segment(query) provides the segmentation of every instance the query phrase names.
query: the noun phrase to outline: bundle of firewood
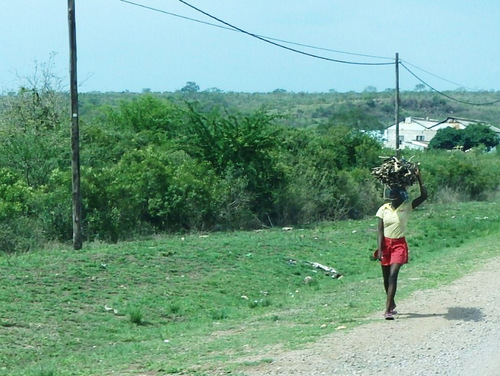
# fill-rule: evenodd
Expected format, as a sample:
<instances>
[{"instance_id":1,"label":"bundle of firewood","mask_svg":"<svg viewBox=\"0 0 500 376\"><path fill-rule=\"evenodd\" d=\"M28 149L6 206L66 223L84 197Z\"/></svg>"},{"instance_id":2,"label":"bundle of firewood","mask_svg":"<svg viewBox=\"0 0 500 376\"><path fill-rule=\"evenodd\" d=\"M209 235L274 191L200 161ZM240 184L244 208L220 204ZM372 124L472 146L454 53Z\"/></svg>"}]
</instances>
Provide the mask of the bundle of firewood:
<instances>
[{"instance_id":1,"label":"bundle of firewood","mask_svg":"<svg viewBox=\"0 0 500 376\"><path fill-rule=\"evenodd\" d=\"M372 169L372 175L384 184L391 188L400 187L407 187L412 185L418 181L415 173L418 167L417 164L403 158L399 159L395 157L383 157L384 161L381 166Z\"/></svg>"}]
</instances>

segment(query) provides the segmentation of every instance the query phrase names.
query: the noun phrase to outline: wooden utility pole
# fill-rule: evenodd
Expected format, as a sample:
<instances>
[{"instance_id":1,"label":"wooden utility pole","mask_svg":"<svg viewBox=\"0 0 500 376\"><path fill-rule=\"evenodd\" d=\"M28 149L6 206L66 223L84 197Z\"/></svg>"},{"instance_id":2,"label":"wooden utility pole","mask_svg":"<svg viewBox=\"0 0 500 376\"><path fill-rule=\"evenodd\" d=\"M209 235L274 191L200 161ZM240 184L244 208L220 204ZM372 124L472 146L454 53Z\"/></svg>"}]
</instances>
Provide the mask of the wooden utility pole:
<instances>
[{"instance_id":1,"label":"wooden utility pole","mask_svg":"<svg viewBox=\"0 0 500 376\"><path fill-rule=\"evenodd\" d=\"M79 146L79 125L78 98L77 75L76 21L75 12L75 0L68 0L68 14L69 36L70 58L70 81L71 103L71 135L72 157L72 191L73 213L73 241L74 249L78 250L82 248L82 234L81 211L80 167Z\"/></svg>"},{"instance_id":2,"label":"wooden utility pole","mask_svg":"<svg viewBox=\"0 0 500 376\"><path fill-rule=\"evenodd\" d=\"M395 63L396 82L395 87L395 114L396 134L396 138L395 142L396 148L396 155L398 159L400 156L400 151L399 128L399 121L400 123L399 116L399 106L400 102L399 95L399 54L397 53L396 52Z\"/></svg>"}]
</instances>

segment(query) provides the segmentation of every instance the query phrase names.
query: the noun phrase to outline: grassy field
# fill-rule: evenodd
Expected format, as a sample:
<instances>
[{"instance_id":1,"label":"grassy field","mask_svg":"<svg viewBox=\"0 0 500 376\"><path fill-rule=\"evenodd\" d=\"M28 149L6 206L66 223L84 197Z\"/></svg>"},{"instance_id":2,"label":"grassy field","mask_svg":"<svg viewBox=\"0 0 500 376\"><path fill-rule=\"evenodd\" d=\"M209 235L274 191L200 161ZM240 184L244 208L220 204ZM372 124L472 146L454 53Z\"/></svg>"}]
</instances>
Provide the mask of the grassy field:
<instances>
[{"instance_id":1,"label":"grassy field","mask_svg":"<svg viewBox=\"0 0 500 376\"><path fill-rule=\"evenodd\" d=\"M371 313L383 310L384 296L378 263L368 259L376 245L376 219L327 223L308 228L272 229L262 231L181 235L113 245L87 244L82 252L59 246L52 249L24 254L0 256L0 374L11 375L190 375L239 374L233 370L261 362L270 362L269 350L297 348L342 328L347 330L369 321L366 317ZM401 272L397 299L401 299L418 289L432 288L448 283L476 268L480 260L498 255L500 230L499 203L473 202L442 205L425 204L414 213L410 223L409 242L412 260ZM344 276L336 280L307 262L317 262L334 268Z\"/></svg>"}]
</instances>

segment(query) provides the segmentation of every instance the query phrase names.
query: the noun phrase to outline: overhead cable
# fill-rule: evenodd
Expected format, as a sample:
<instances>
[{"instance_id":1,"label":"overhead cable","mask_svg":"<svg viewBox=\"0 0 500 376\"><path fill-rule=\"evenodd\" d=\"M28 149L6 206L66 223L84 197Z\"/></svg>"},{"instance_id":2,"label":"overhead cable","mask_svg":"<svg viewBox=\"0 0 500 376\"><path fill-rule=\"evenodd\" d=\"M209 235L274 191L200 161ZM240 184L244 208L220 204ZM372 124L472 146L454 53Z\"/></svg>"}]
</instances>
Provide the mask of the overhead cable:
<instances>
[{"instance_id":1,"label":"overhead cable","mask_svg":"<svg viewBox=\"0 0 500 376\"><path fill-rule=\"evenodd\" d=\"M395 62L385 63L375 63L357 62L330 58L298 50L297 49L285 46L282 44L278 43L242 29L220 19L190 4L183 0L178 1L204 15L217 21L231 28L250 36L265 42L284 49L307 56L319 59L338 63L354 65L377 66L393 65Z\"/></svg>"},{"instance_id":2,"label":"overhead cable","mask_svg":"<svg viewBox=\"0 0 500 376\"><path fill-rule=\"evenodd\" d=\"M460 84L447 79L432 73L413 64L405 60L400 60L408 65L412 66L412 67L424 72L443 81L450 83L457 86L458 87L465 87L465 85Z\"/></svg>"},{"instance_id":3,"label":"overhead cable","mask_svg":"<svg viewBox=\"0 0 500 376\"><path fill-rule=\"evenodd\" d=\"M338 50L322 47L306 44L289 41L285 40L262 35L258 34L254 34L263 38L287 44L299 46L307 48L342 54L356 56L379 59L391 60L392 62L395 58L389 57L379 56L357 53ZM204 21L195 18L189 17L174 13L170 12L157 8L137 3L132 1L126 0L119 0L119 1L132 5L160 13L202 24L234 32L241 32L234 28Z\"/></svg>"},{"instance_id":4,"label":"overhead cable","mask_svg":"<svg viewBox=\"0 0 500 376\"><path fill-rule=\"evenodd\" d=\"M223 26L196 19L190 17L184 16L166 11L156 8L148 6L134 2L126 0L118 0L120 1L132 5L150 10L154 11L155 12L161 13L172 16L191 21L207 25L224 29L232 31L234 31L234 30L228 27Z\"/></svg>"},{"instance_id":5,"label":"overhead cable","mask_svg":"<svg viewBox=\"0 0 500 376\"><path fill-rule=\"evenodd\" d=\"M461 100L453 97L438 90L433 87L426 82L409 69L404 63L400 61L399 64L404 68L414 77L423 84L428 87L433 91L451 100L464 104L478 106L492 105L493 104L500 103L500 100L492 101L493 102L479 103L474 103L466 101Z\"/></svg>"},{"instance_id":6,"label":"overhead cable","mask_svg":"<svg viewBox=\"0 0 500 376\"><path fill-rule=\"evenodd\" d=\"M326 49L303 44L295 43L259 35L246 31L220 19L184 1L180 1L187 6L227 26L218 25L203 21L169 12L156 8L140 4L127 0L119 0L119 1L147 9L196 22L220 28L243 33L265 42L290 51L311 57L328 61L346 64L370 66L378 66L393 65L394 62L377 63L363 62L358 62L336 59L310 53L286 46L282 44L273 41L273 40L278 41L283 43L299 45L304 47L320 49L327 51L347 54L366 57L384 59L388 59L390 58L367 55L351 53L340 51Z\"/></svg>"}]
</instances>

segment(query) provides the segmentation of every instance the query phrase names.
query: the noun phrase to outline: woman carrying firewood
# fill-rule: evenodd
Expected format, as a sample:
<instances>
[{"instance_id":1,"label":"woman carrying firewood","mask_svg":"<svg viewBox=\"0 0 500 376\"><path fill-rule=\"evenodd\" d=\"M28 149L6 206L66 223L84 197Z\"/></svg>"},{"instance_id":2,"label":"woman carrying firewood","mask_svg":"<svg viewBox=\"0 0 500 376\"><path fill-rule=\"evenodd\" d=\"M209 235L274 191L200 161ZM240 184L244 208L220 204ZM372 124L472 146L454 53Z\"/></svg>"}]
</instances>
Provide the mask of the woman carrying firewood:
<instances>
[{"instance_id":1,"label":"woman carrying firewood","mask_svg":"<svg viewBox=\"0 0 500 376\"><path fill-rule=\"evenodd\" d=\"M385 319L390 320L394 319L396 305L394 300L397 287L397 282L399 271L402 265L408 262L408 246L405 238L407 229L407 224L411 211L422 203L427 199L427 191L422 181L419 169L416 169L414 173L418 182L420 190L420 196L410 201L405 187L392 187L389 194L389 202L380 207L376 214L378 218L378 247L375 255L379 259L381 264L385 290L387 295L386 306L384 315Z\"/></svg>"}]
</instances>

